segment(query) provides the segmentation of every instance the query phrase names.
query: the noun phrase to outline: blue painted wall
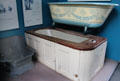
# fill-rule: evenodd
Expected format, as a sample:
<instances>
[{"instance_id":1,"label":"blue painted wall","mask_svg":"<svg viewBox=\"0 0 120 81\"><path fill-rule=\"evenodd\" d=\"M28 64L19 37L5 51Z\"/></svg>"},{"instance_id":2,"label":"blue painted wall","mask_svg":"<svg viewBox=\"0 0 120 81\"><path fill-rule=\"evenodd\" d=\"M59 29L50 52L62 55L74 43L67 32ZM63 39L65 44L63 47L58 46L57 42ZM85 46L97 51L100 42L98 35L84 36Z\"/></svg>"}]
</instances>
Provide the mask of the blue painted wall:
<instances>
[{"instance_id":1,"label":"blue painted wall","mask_svg":"<svg viewBox=\"0 0 120 81\"><path fill-rule=\"evenodd\" d=\"M0 38L12 36L16 35L20 35L24 36L24 31L26 30L30 30L34 28L45 27L50 26L52 21L50 17L50 15L49 8L47 3L50 2L56 1L55 2L58 0L42 0L43 14L43 24L41 25L32 26L27 28L24 28L23 12L22 7L22 0L16 0L17 4L18 13L19 25L19 29L17 29L6 31L0 32Z\"/></svg>"},{"instance_id":2,"label":"blue painted wall","mask_svg":"<svg viewBox=\"0 0 120 81\"><path fill-rule=\"evenodd\" d=\"M115 8L109 17L107 22L104 24L105 28L104 29L100 34L102 36L106 37L108 40L107 57L115 60L116 60L120 62L120 35L119 37L120 33L120 5L119 7L115 7ZM115 3L120 4L120 0L112 0L112 3Z\"/></svg>"}]
</instances>

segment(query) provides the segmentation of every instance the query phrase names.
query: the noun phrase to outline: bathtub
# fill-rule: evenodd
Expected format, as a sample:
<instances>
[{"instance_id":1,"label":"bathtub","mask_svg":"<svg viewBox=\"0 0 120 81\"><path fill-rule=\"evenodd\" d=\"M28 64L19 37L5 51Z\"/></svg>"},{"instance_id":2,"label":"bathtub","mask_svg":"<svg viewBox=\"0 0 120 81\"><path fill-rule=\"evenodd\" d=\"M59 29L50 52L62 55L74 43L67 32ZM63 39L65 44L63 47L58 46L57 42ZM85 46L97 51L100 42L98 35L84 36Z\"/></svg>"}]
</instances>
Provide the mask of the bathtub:
<instances>
[{"instance_id":1,"label":"bathtub","mask_svg":"<svg viewBox=\"0 0 120 81\"><path fill-rule=\"evenodd\" d=\"M51 13L53 21L55 22L67 24L82 26L85 26L90 28L94 28L101 27L101 25L103 25L106 19L107 19L114 7L114 6L118 6L118 4L110 3L98 3L82 2L53 2L49 3Z\"/></svg>"},{"instance_id":2,"label":"bathtub","mask_svg":"<svg viewBox=\"0 0 120 81\"><path fill-rule=\"evenodd\" d=\"M55 28L57 29L51 29L48 28L44 29L39 29L35 30L27 31L25 35L26 36L26 40L28 45L36 50L37 56L38 61L43 64L59 73L68 78L74 81L90 81L103 66L104 65L104 61L106 49L107 41L106 39L101 37L90 35L84 35L80 33L66 30Z\"/></svg>"},{"instance_id":3,"label":"bathtub","mask_svg":"<svg viewBox=\"0 0 120 81\"><path fill-rule=\"evenodd\" d=\"M40 30L36 31L36 33L48 36L58 38L64 40L73 42L78 43L80 43L86 40L88 40L88 38L86 38L74 35L69 34L62 32L54 30L46 29L48 30Z\"/></svg>"},{"instance_id":4,"label":"bathtub","mask_svg":"<svg viewBox=\"0 0 120 81\"><path fill-rule=\"evenodd\" d=\"M88 28L97 28L102 26L107 19L111 12L115 6L119 6L118 4L110 3L96 3L90 2L92 3L88 2L53 2L49 3L49 4L52 18L54 22L66 24L71 25L76 25L80 27L84 27L84 30L86 33L87 29Z\"/></svg>"}]
</instances>

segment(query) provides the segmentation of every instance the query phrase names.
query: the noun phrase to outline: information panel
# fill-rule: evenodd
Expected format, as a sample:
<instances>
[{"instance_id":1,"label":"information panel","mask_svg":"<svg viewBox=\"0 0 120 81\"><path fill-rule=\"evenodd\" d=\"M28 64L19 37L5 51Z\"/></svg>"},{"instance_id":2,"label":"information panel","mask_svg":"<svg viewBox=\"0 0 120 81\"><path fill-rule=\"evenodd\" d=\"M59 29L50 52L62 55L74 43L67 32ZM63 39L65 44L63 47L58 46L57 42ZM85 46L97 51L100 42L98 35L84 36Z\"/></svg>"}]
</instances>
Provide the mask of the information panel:
<instances>
[{"instance_id":1,"label":"information panel","mask_svg":"<svg viewBox=\"0 0 120 81\"><path fill-rule=\"evenodd\" d=\"M42 24L42 0L23 0L23 9L24 17L24 21L25 27L33 26L34 25L38 25Z\"/></svg>"},{"instance_id":2,"label":"information panel","mask_svg":"<svg viewBox=\"0 0 120 81\"><path fill-rule=\"evenodd\" d=\"M19 28L18 23L18 18L16 4L16 0L0 0L0 31L2 31L14 29Z\"/></svg>"}]
</instances>

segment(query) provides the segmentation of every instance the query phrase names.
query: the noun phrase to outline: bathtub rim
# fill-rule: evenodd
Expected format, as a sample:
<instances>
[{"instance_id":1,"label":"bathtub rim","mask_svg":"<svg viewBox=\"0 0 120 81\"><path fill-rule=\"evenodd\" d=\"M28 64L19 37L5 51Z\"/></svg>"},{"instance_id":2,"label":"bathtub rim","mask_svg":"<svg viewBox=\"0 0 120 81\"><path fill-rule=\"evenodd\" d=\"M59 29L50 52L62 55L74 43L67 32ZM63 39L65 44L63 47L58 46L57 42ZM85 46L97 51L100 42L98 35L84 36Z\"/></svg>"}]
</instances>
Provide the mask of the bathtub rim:
<instances>
[{"instance_id":1,"label":"bathtub rim","mask_svg":"<svg viewBox=\"0 0 120 81\"><path fill-rule=\"evenodd\" d=\"M69 4L70 5L93 5L106 6L120 6L119 4L115 3L108 3L96 2L97 3L93 2L50 2L47 4L52 5L65 5Z\"/></svg>"},{"instance_id":2,"label":"bathtub rim","mask_svg":"<svg viewBox=\"0 0 120 81\"><path fill-rule=\"evenodd\" d=\"M96 48L102 44L107 41L107 39L103 37L94 36L89 34L88 35L84 35L84 34L73 31L63 29L59 28L55 28L55 29L49 27L47 28L40 28L34 29L27 31L25 31L25 33L33 35L41 38L49 41L54 42L58 44L66 46L70 48L84 51L88 51L96 49ZM64 40L58 38L52 37L49 36L36 33L35 32L35 31L40 30L45 30L46 29L50 29L59 31L74 35L75 35L88 38L91 39L93 39L97 41L96 43L91 43L87 41L89 40L84 41L80 43L75 43L70 41Z\"/></svg>"}]
</instances>

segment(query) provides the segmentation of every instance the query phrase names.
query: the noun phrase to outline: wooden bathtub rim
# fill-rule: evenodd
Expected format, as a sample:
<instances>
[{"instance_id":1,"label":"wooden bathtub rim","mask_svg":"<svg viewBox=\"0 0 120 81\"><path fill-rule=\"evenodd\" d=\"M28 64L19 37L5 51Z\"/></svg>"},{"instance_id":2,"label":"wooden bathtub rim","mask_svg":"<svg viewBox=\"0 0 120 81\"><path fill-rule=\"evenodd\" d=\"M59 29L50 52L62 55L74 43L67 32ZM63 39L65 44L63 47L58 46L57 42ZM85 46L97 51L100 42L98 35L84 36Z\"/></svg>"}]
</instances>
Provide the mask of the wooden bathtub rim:
<instances>
[{"instance_id":1,"label":"wooden bathtub rim","mask_svg":"<svg viewBox=\"0 0 120 81\"><path fill-rule=\"evenodd\" d=\"M29 31L26 31L27 34L30 34L44 39L48 40L52 42L56 42L55 43L63 45L77 50L86 51L94 50L95 49L105 42L107 41L107 39L103 37L95 36L88 34L89 35L85 35L81 33L73 31L61 29L62 28L56 28L54 29L49 27L47 28L43 28L33 29ZM96 40L96 43L91 43L87 40L80 43L77 43L65 40L57 38L44 35L36 33L35 32L35 31L40 30L46 30L47 29L55 30L67 33L74 35L76 35L82 37L88 38L91 39Z\"/></svg>"}]
</instances>

